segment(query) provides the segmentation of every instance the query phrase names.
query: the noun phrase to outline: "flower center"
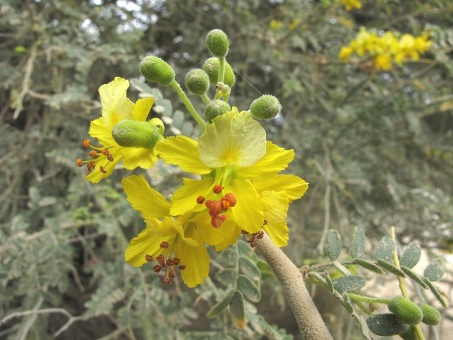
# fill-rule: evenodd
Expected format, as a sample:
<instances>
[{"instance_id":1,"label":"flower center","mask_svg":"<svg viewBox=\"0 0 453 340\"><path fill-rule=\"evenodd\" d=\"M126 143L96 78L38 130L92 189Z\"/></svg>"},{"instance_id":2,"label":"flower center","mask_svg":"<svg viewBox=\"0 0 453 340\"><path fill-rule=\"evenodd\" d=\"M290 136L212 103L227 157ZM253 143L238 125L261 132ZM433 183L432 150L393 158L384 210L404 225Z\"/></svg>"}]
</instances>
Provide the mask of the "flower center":
<instances>
[{"instance_id":1,"label":"flower center","mask_svg":"<svg viewBox=\"0 0 453 340\"><path fill-rule=\"evenodd\" d=\"M83 140L83 147L86 149L91 149L88 154L91 159L83 160L81 158L77 159L76 164L81 168L85 163L88 171L89 172L93 171L100 162L104 165L99 165L99 171L103 173L107 172L105 168L108 164L114 160L113 155L109 151L110 146L104 148L92 146L90 140Z\"/></svg>"},{"instance_id":2,"label":"flower center","mask_svg":"<svg viewBox=\"0 0 453 340\"><path fill-rule=\"evenodd\" d=\"M164 284L169 285L171 284L171 280L176 277L175 271L175 267L178 266L180 271L185 269L187 267L181 263L180 259L176 257L172 257L173 253L174 247L170 247L169 242L163 241L160 245L162 252L155 259L157 263L153 268L154 272L159 274L165 267L166 273L163 279ZM149 263L154 261L154 257L152 255L146 254L144 259Z\"/></svg>"},{"instance_id":3,"label":"flower center","mask_svg":"<svg viewBox=\"0 0 453 340\"><path fill-rule=\"evenodd\" d=\"M197 204L204 204L209 210L209 214L211 217L211 225L218 229L225 220L227 216L224 214L230 207L234 207L237 203L237 199L233 193L227 193L218 200L207 200L202 196L197 197ZM213 187L213 192L218 195L222 193L224 187L218 184Z\"/></svg>"}]
</instances>

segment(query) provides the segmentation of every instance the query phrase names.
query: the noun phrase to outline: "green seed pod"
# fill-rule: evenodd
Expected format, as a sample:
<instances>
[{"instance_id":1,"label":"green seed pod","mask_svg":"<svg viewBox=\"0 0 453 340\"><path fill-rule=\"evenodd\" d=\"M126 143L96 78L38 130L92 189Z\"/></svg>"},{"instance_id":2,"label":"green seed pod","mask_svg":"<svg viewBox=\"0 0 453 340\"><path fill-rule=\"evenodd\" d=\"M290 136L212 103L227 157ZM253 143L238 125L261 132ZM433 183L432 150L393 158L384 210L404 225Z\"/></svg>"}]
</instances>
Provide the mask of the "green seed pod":
<instances>
[{"instance_id":1,"label":"green seed pod","mask_svg":"<svg viewBox=\"0 0 453 340\"><path fill-rule=\"evenodd\" d=\"M207 106L205 112L205 116L208 122L211 123L214 118L223 114L231 111L231 109L230 105L226 102L222 100L212 100Z\"/></svg>"},{"instance_id":2,"label":"green seed pod","mask_svg":"<svg viewBox=\"0 0 453 340\"><path fill-rule=\"evenodd\" d=\"M421 304L418 304L419 308L422 310L423 316L422 322L428 325L435 325L439 324L441 319L441 315L439 311L434 307L430 305L424 303L420 303Z\"/></svg>"},{"instance_id":3,"label":"green seed pod","mask_svg":"<svg viewBox=\"0 0 453 340\"><path fill-rule=\"evenodd\" d=\"M166 62L160 58L155 56L150 56L143 58L139 65L140 71L143 76L150 82L155 82L162 86L167 86L171 84L175 78L175 73L171 66Z\"/></svg>"},{"instance_id":4,"label":"green seed pod","mask_svg":"<svg viewBox=\"0 0 453 340\"><path fill-rule=\"evenodd\" d=\"M393 313L403 322L409 325L417 325L422 321L423 315L422 311L419 306L407 298L402 296L397 296L392 299L388 305L388 309Z\"/></svg>"},{"instance_id":5,"label":"green seed pod","mask_svg":"<svg viewBox=\"0 0 453 340\"><path fill-rule=\"evenodd\" d=\"M263 95L253 101L251 105L250 110L253 116L258 119L269 119L274 117L280 112L281 108L280 103L277 98L271 95Z\"/></svg>"},{"instance_id":6,"label":"green seed pod","mask_svg":"<svg viewBox=\"0 0 453 340\"><path fill-rule=\"evenodd\" d=\"M405 340L418 340L418 335L417 335L414 327L412 326L407 329L407 330L402 333L399 334L400 337Z\"/></svg>"},{"instance_id":7,"label":"green seed pod","mask_svg":"<svg viewBox=\"0 0 453 340\"><path fill-rule=\"evenodd\" d=\"M148 148L153 148L156 144L160 137L160 135L157 127L149 122L145 121L125 120L121 120L114 126L112 132L112 136L117 143L121 146L125 147Z\"/></svg>"},{"instance_id":8,"label":"green seed pod","mask_svg":"<svg viewBox=\"0 0 453 340\"><path fill-rule=\"evenodd\" d=\"M160 135L163 135L165 128L164 124L161 119L157 118L153 118L148 122L150 123L156 127Z\"/></svg>"},{"instance_id":9,"label":"green seed pod","mask_svg":"<svg viewBox=\"0 0 453 340\"><path fill-rule=\"evenodd\" d=\"M196 95L203 95L208 91L210 83L209 76L204 70L200 69L193 69L186 74L185 81L185 85L190 92Z\"/></svg>"},{"instance_id":10,"label":"green seed pod","mask_svg":"<svg viewBox=\"0 0 453 340\"><path fill-rule=\"evenodd\" d=\"M227 35L221 30L219 29L215 29L210 31L207 35L206 40L207 46L212 55L218 57L224 57L227 55L229 47L228 39Z\"/></svg>"},{"instance_id":11,"label":"green seed pod","mask_svg":"<svg viewBox=\"0 0 453 340\"><path fill-rule=\"evenodd\" d=\"M211 57L204 62L202 69L209 75L210 83L216 85L218 81L219 64L219 60L215 57ZM231 89L235 83L235 75L233 70L229 63L225 61L224 78L224 83L227 84Z\"/></svg>"}]
</instances>

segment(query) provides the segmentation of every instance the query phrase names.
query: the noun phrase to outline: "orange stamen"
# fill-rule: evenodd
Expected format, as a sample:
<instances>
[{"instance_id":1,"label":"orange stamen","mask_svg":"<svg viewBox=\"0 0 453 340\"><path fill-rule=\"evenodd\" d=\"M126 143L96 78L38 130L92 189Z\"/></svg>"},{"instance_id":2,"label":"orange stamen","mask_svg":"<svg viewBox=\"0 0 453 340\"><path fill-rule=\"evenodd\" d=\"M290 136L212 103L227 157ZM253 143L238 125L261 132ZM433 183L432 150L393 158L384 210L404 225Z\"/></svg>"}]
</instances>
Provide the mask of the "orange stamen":
<instances>
[{"instance_id":1,"label":"orange stamen","mask_svg":"<svg viewBox=\"0 0 453 340\"><path fill-rule=\"evenodd\" d=\"M163 282L165 285L169 285L171 284L171 280L170 277L167 276L163 278Z\"/></svg>"},{"instance_id":2,"label":"orange stamen","mask_svg":"<svg viewBox=\"0 0 453 340\"><path fill-rule=\"evenodd\" d=\"M114 160L112 155L110 153L109 155L108 153L107 158L110 162L114 162L112 161Z\"/></svg>"},{"instance_id":3,"label":"orange stamen","mask_svg":"<svg viewBox=\"0 0 453 340\"><path fill-rule=\"evenodd\" d=\"M186 269L186 265L181 265L180 264L179 269L182 270Z\"/></svg>"},{"instance_id":4,"label":"orange stamen","mask_svg":"<svg viewBox=\"0 0 453 340\"><path fill-rule=\"evenodd\" d=\"M198 198L197 196L197 203L200 204L204 203L205 199L203 196L199 196Z\"/></svg>"},{"instance_id":5,"label":"orange stamen","mask_svg":"<svg viewBox=\"0 0 453 340\"><path fill-rule=\"evenodd\" d=\"M100 165L100 172L105 173L103 174L107 173L107 172L102 165L101 167Z\"/></svg>"},{"instance_id":6,"label":"orange stamen","mask_svg":"<svg viewBox=\"0 0 453 340\"><path fill-rule=\"evenodd\" d=\"M157 266L154 266L153 270L155 271L153 272L159 273L161 271L162 267L160 265L156 265Z\"/></svg>"},{"instance_id":7,"label":"orange stamen","mask_svg":"<svg viewBox=\"0 0 453 340\"><path fill-rule=\"evenodd\" d=\"M213 187L213 192L216 194L220 194L223 189L224 188L220 185L218 184Z\"/></svg>"},{"instance_id":8,"label":"orange stamen","mask_svg":"<svg viewBox=\"0 0 453 340\"><path fill-rule=\"evenodd\" d=\"M104 149L103 148L102 153L107 156L108 154L109 156L109 152L108 149Z\"/></svg>"},{"instance_id":9,"label":"orange stamen","mask_svg":"<svg viewBox=\"0 0 453 340\"><path fill-rule=\"evenodd\" d=\"M229 206L230 206L228 201L226 200L222 200L220 201L222 208L223 212L224 211L228 210Z\"/></svg>"},{"instance_id":10,"label":"orange stamen","mask_svg":"<svg viewBox=\"0 0 453 340\"><path fill-rule=\"evenodd\" d=\"M230 193L228 193L221 199L228 201L230 207L234 207L236 205L237 201L237 199L234 194Z\"/></svg>"},{"instance_id":11,"label":"orange stamen","mask_svg":"<svg viewBox=\"0 0 453 340\"><path fill-rule=\"evenodd\" d=\"M84 140L83 142L83 146L84 148L88 148L90 145L90 140L86 139L88 140Z\"/></svg>"},{"instance_id":12,"label":"orange stamen","mask_svg":"<svg viewBox=\"0 0 453 340\"><path fill-rule=\"evenodd\" d=\"M216 228L219 228L226 218L226 216L224 215L216 215L218 216L213 216L211 219L211 225Z\"/></svg>"},{"instance_id":13,"label":"orange stamen","mask_svg":"<svg viewBox=\"0 0 453 340\"><path fill-rule=\"evenodd\" d=\"M164 241L160 243L160 248L164 249L169 247L169 246L168 242Z\"/></svg>"},{"instance_id":14,"label":"orange stamen","mask_svg":"<svg viewBox=\"0 0 453 340\"><path fill-rule=\"evenodd\" d=\"M94 150L93 150L89 152L89 156L92 157L92 158L97 156L98 154L98 152Z\"/></svg>"},{"instance_id":15,"label":"orange stamen","mask_svg":"<svg viewBox=\"0 0 453 340\"><path fill-rule=\"evenodd\" d=\"M209 209L209 213L211 217L213 217L218 215L223 211L221 203L218 201L213 201L210 208Z\"/></svg>"},{"instance_id":16,"label":"orange stamen","mask_svg":"<svg viewBox=\"0 0 453 340\"><path fill-rule=\"evenodd\" d=\"M146 254L145 256L145 260L148 262L152 262L153 260L153 256Z\"/></svg>"},{"instance_id":17,"label":"orange stamen","mask_svg":"<svg viewBox=\"0 0 453 340\"><path fill-rule=\"evenodd\" d=\"M83 162L82 159L78 158L76 161L76 163L78 167L82 167L83 166Z\"/></svg>"}]
</instances>

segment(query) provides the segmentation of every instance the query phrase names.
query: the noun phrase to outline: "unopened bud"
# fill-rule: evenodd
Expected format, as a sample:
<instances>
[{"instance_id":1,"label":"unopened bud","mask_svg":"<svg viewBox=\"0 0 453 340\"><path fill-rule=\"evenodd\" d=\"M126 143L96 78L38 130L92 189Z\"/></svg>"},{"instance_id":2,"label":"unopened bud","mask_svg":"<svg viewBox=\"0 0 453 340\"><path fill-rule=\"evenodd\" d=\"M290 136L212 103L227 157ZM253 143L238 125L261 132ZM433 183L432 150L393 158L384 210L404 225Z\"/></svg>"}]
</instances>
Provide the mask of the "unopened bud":
<instances>
[{"instance_id":1,"label":"unopened bud","mask_svg":"<svg viewBox=\"0 0 453 340\"><path fill-rule=\"evenodd\" d=\"M281 111L281 106L279 100L275 97L271 95L262 95L262 96L254 100L251 105L250 110L253 116L258 119L269 119L274 117Z\"/></svg>"},{"instance_id":2,"label":"unopened bud","mask_svg":"<svg viewBox=\"0 0 453 340\"><path fill-rule=\"evenodd\" d=\"M148 122L150 123L156 127L160 135L163 135L165 128L164 124L161 119L157 118L153 118Z\"/></svg>"},{"instance_id":3,"label":"unopened bud","mask_svg":"<svg viewBox=\"0 0 453 340\"><path fill-rule=\"evenodd\" d=\"M149 122L145 121L125 120L121 120L114 126L112 132L112 136L119 145L125 147L132 147L153 148L159 139L160 135L157 127Z\"/></svg>"},{"instance_id":4,"label":"unopened bud","mask_svg":"<svg viewBox=\"0 0 453 340\"><path fill-rule=\"evenodd\" d=\"M219 59L215 57L211 57L204 62L202 69L209 75L210 83L213 84L217 84L218 80L219 66ZM231 88L235 83L235 75L232 68L229 63L225 61L224 78L223 82Z\"/></svg>"},{"instance_id":5,"label":"unopened bud","mask_svg":"<svg viewBox=\"0 0 453 340\"><path fill-rule=\"evenodd\" d=\"M193 69L186 74L185 81L185 85L190 92L197 95L203 95L208 91L210 83L209 76L204 70L200 69Z\"/></svg>"},{"instance_id":6,"label":"unopened bud","mask_svg":"<svg viewBox=\"0 0 453 340\"><path fill-rule=\"evenodd\" d=\"M149 82L155 82L162 86L167 86L171 84L175 78L175 73L171 66L166 62L160 58L155 56L148 56L141 60L139 67L141 73Z\"/></svg>"},{"instance_id":7,"label":"unopened bud","mask_svg":"<svg viewBox=\"0 0 453 340\"><path fill-rule=\"evenodd\" d=\"M218 57L224 57L227 55L229 47L228 39L227 35L221 30L219 29L216 29L212 30L208 33L206 38L207 46L212 55Z\"/></svg>"},{"instance_id":8,"label":"unopened bud","mask_svg":"<svg viewBox=\"0 0 453 340\"><path fill-rule=\"evenodd\" d=\"M205 116L208 122L211 123L214 118L223 114L231 111L231 108L229 104L222 100L212 100L207 106L205 112Z\"/></svg>"}]
</instances>

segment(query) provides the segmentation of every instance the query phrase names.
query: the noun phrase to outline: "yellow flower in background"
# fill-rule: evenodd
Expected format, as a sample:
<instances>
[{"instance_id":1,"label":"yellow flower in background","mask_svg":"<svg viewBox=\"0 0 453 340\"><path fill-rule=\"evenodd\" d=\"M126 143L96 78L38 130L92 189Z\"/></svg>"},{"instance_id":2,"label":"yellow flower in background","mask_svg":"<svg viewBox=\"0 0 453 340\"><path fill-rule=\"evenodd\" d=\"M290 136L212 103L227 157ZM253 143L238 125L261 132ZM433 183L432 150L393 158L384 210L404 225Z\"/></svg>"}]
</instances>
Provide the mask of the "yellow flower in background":
<instances>
[{"instance_id":1,"label":"yellow flower in background","mask_svg":"<svg viewBox=\"0 0 453 340\"><path fill-rule=\"evenodd\" d=\"M171 204L157 191L151 188L143 176L131 176L122 180L123 188L133 208L141 213L146 223L146 228L136 237L132 239L125 253L125 261L133 266L138 267L148 262L156 261L153 271L160 272L165 271L164 282L169 283L176 275L175 271L178 267L181 277L186 285L191 288L203 283L209 272L209 257L206 247L206 243L213 245L219 244L233 232L235 226L231 223L225 223L218 229L207 227L205 223L197 223L193 221L194 214L190 211L175 218L169 215Z\"/></svg>"},{"instance_id":2,"label":"yellow flower in background","mask_svg":"<svg viewBox=\"0 0 453 340\"><path fill-rule=\"evenodd\" d=\"M125 169L132 170L138 167L147 169L152 167L157 160L157 155L154 148L136 147L128 147L120 146L115 140L112 135L112 130L117 123L123 120L145 121L154 102L154 98L143 98L138 100L135 104L127 97L126 93L129 86L129 81L120 77L116 77L113 81L100 87L99 91L102 108L102 117L91 121L89 133L92 138L96 139L100 146L91 146L89 140L84 141L84 147L93 149L89 154L92 159L84 161L78 158L77 163L80 166L87 163L87 168L90 173L86 178L93 183L97 183L110 175L119 161L122 161Z\"/></svg>"},{"instance_id":3,"label":"yellow flower in background","mask_svg":"<svg viewBox=\"0 0 453 340\"><path fill-rule=\"evenodd\" d=\"M184 136L170 137L158 143L156 147L163 160L168 163L178 165L182 170L203 176L200 180L185 178L183 186L173 194L170 215L180 215L188 211L199 212L208 211L212 218L211 227L216 228L232 218L237 226L233 234L238 235L242 229L251 234L257 233L271 221L270 225L282 222L276 215L275 208L285 216L289 202L302 196L308 187L307 183L297 176L279 174L294 159L294 151L281 148L266 140L266 133L260 124L247 111L239 112L234 107L233 111L213 119L213 123L208 125L204 134L196 141ZM275 227L272 234L274 241L280 238L276 235L281 232L280 239L287 239L286 223L280 223L281 228ZM219 204L225 201L230 193L235 199L234 206L228 205L226 210L220 209ZM273 202L268 197L268 191L283 192L285 197ZM275 243L283 244L281 240Z\"/></svg>"},{"instance_id":4,"label":"yellow flower in background","mask_svg":"<svg viewBox=\"0 0 453 340\"><path fill-rule=\"evenodd\" d=\"M341 1L345 7L347 11L349 11L353 9L358 9L362 8L362 4L360 0L341 0Z\"/></svg>"}]
</instances>

